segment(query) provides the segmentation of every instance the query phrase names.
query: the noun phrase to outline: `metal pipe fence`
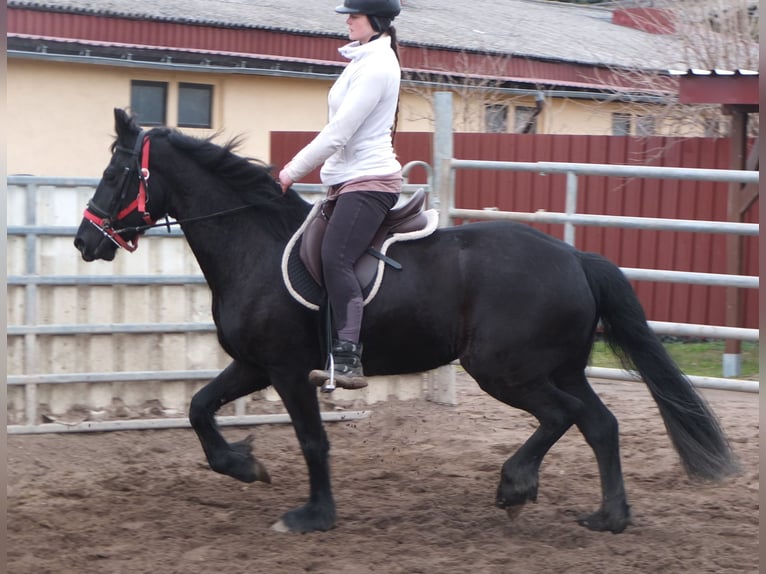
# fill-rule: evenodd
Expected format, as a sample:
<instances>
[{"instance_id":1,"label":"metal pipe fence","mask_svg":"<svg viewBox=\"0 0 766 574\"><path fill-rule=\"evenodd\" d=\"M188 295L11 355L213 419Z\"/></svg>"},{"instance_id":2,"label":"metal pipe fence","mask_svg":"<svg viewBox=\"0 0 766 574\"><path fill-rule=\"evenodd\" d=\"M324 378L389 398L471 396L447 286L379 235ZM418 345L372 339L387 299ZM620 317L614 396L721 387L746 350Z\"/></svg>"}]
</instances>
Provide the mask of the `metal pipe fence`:
<instances>
[{"instance_id":1,"label":"metal pipe fence","mask_svg":"<svg viewBox=\"0 0 766 574\"><path fill-rule=\"evenodd\" d=\"M23 324L9 324L6 329L7 337L23 337L24 373L7 375L6 384L10 387L23 386L26 424L8 425L8 433L66 432L152 428L174 428L187 419L143 419L132 421L92 422L71 426L54 423L36 424L39 418L37 385L61 385L83 383L124 383L150 381L173 382L206 381L216 377L220 371L207 369L185 370L181 369L66 373L39 373L37 368L40 351L40 337L47 336L172 334L177 333L216 333L213 321L187 322L40 324L39 287L153 286L182 286L207 284L202 274L152 274L68 275L56 274L40 275L38 267L38 249L41 238L73 238L77 230L75 226L38 223L37 205L48 198L41 196L41 189L80 188L92 194L100 180L92 178L67 178L28 176L9 176L7 185L23 188L23 224L7 225L7 236L21 238L24 242L24 260L21 273L7 275L7 285L23 288ZM245 415L245 399L239 399L235 404L236 415L216 417L220 425L259 424L273 422L290 422L282 415ZM308 201L313 202L325 196L324 188L318 184L295 184L295 189ZM405 179L402 196L407 197L423 186L408 183L405 178L413 168L424 167L430 179L430 166L422 162L412 162L402 168ZM323 421L348 420L368 416L366 411L349 411L340 416L335 412L322 413ZM148 230L147 236L180 238L184 235L179 228L172 226L169 230L158 228ZM78 255L72 247L71 254L75 259Z\"/></svg>"},{"instance_id":2,"label":"metal pipe fence","mask_svg":"<svg viewBox=\"0 0 766 574\"><path fill-rule=\"evenodd\" d=\"M458 159L454 157L452 126L452 95L448 92L436 92L434 104L436 123L434 141L434 192L433 203L440 211L440 227L452 225L455 219L508 220L532 223L564 224L564 241L576 246L576 226L592 226L655 230L667 230L759 236L759 225L750 223L667 219L577 213L578 177L588 175L726 182L757 185L760 176L758 171L705 169L626 165L543 162L512 162ZM542 211L532 213L500 211L495 209L461 209L455 207L455 172L460 169L521 171L542 174L566 174L565 213ZM738 275L627 268L620 268L629 279L755 289L759 289L759 277ZM650 327L659 334L666 334L759 341L759 329L658 322L650 322ZM745 380L690 377L693 383L704 387L729 388L758 392L758 382ZM619 380L634 377L619 369L599 369L600 376Z\"/></svg>"},{"instance_id":3,"label":"metal pipe fence","mask_svg":"<svg viewBox=\"0 0 766 574\"><path fill-rule=\"evenodd\" d=\"M451 127L445 131L444 102L436 98L437 128L434 138L434 171L426 162L412 162L404 167L405 182L404 191L406 195L421 187L428 188L431 206L439 209L441 226L450 225L455 218L504 219L537 223L564 223L564 240L575 245L577 226L628 227L638 229L663 229L756 236L760 233L758 224L605 216L576 213L578 176L587 175L689 179L750 183L759 181L757 172L582 164L560 164L548 162L493 162L456 159L452 157ZM38 243L42 238L73 237L77 227L38 223L36 209L39 187L95 189L98 179L10 176L7 184L24 188L24 223L7 225L7 236L23 238L25 257L22 273L12 273L7 278L8 286L24 287L24 324L8 325L7 337L24 337L24 374L8 375L8 386L24 386L26 424L8 426L9 432L48 432L55 429L48 424L38 426L37 385L121 381L184 381L207 380L217 375L217 370L183 370L64 373L38 373L39 337L55 335L165 334L174 333L214 333L213 322L180 322L84 324L39 324L38 287L138 285L143 286L200 285L205 283L202 274L40 275L37 268ZM517 170L540 173L566 173L565 213L540 212L528 213L458 209L454 207L454 174L457 169ZM758 277L734 275L622 268L629 279L758 289ZM659 334L724 338L759 341L759 330L719 326L650 322L650 327ZM758 392L758 381L702 377L690 377L696 386ZM589 376L619 380L632 380L635 375L619 369L588 368ZM234 417L220 417L222 424L257 424L258 420L244 414L244 404L239 400ZM311 202L324 196L323 188L315 184L296 184L296 190ZM413 168L423 167L429 176L425 186L406 183L406 176ZM161 422L145 419L119 428L160 428ZM157 229L149 230L148 236L182 237L181 229L173 228L169 231ZM454 376L439 393L454 397ZM107 426L91 425L86 430L104 430ZM362 413L346 413L350 416L367 416Z\"/></svg>"}]
</instances>

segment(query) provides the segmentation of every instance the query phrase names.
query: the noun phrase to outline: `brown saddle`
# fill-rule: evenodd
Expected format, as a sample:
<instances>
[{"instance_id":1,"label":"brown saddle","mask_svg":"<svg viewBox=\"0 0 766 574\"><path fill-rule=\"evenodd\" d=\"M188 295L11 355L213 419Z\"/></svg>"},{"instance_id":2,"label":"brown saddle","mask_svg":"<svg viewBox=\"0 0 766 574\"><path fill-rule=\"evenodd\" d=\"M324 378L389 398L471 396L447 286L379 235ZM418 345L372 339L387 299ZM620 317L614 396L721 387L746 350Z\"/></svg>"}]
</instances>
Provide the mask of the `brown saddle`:
<instances>
[{"instance_id":1,"label":"brown saddle","mask_svg":"<svg viewBox=\"0 0 766 574\"><path fill-rule=\"evenodd\" d=\"M375 276L378 264L381 259L391 266L400 269L401 267L397 262L387 257L381 250L385 241L394 234L413 232L423 230L428 226L429 220L423 208L426 193L422 188L417 190L405 204L390 210L380 227L367 251L355 265L355 271L361 285L366 286ZM299 256L311 276L319 286L323 286L321 251L322 240L335 204L334 201L324 200L312 219L307 224L301 238Z\"/></svg>"}]
</instances>

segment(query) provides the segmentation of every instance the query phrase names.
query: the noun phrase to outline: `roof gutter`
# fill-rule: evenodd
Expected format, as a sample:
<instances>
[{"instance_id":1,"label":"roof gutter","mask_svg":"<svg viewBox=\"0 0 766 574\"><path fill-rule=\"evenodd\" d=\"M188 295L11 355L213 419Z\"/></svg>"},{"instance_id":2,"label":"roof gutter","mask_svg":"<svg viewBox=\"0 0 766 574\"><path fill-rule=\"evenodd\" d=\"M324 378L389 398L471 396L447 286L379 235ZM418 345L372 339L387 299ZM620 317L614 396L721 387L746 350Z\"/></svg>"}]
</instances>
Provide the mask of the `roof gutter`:
<instances>
[{"instance_id":1,"label":"roof gutter","mask_svg":"<svg viewBox=\"0 0 766 574\"><path fill-rule=\"evenodd\" d=\"M479 85L475 86L453 82L445 82L414 80L409 80L402 83L412 86L439 89L446 89L480 91L511 95L518 95L534 97L537 101L541 94L546 98L581 99L595 101L609 101L654 104L667 104L671 97L659 95L646 95L631 93L627 93L606 89L602 91L592 90L544 89L537 87L524 88L514 87L483 86Z\"/></svg>"},{"instance_id":2,"label":"roof gutter","mask_svg":"<svg viewBox=\"0 0 766 574\"><path fill-rule=\"evenodd\" d=\"M143 60L135 60L127 58L112 58L95 56L36 53L8 49L7 54L8 58L39 60L78 64L162 70L182 71L199 73L236 74L287 77L291 77L309 79L332 80L337 77L338 73L326 73L279 69L279 63L273 68L259 68L246 66L244 61L240 66L221 66L206 64L182 64L170 62L155 62Z\"/></svg>"}]
</instances>

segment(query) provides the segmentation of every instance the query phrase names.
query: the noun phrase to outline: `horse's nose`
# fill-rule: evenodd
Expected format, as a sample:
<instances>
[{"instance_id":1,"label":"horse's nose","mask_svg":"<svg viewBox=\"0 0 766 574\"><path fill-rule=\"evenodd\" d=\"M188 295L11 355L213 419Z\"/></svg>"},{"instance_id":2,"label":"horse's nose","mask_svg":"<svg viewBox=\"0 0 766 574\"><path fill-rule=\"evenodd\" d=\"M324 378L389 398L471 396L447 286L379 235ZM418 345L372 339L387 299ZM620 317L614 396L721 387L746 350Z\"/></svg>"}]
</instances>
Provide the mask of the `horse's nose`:
<instances>
[{"instance_id":1,"label":"horse's nose","mask_svg":"<svg viewBox=\"0 0 766 574\"><path fill-rule=\"evenodd\" d=\"M86 251L85 242L78 236L74 240L74 246L80 253L84 261L91 261L95 258L85 253Z\"/></svg>"}]
</instances>

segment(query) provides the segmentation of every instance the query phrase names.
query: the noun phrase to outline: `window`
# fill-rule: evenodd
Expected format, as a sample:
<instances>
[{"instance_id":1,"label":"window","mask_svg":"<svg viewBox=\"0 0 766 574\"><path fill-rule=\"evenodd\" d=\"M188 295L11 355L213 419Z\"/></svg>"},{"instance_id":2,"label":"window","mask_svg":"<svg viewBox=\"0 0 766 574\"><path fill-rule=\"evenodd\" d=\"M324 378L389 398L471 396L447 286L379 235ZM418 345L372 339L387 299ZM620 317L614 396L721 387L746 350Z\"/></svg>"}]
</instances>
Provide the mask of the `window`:
<instances>
[{"instance_id":1,"label":"window","mask_svg":"<svg viewBox=\"0 0 766 574\"><path fill-rule=\"evenodd\" d=\"M495 104L493 105L485 105L485 129L487 133L506 133L507 129L508 105Z\"/></svg>"},{"instance_id":2,"label":"window","mask_svg":"<svg viewBox=\"0 0 766 574\"><path fill-rule=\"evenodd\" d=\"M622 113L612 113L612 135L619 136L626 136L631 134L631 115Z\"/></svg>"},{"instance_id":3,"label":"window","mask_svg":"<svg viewBox=\"0 0 766 574\"><path fill-rule=\"evenodd\" d=\"M652 136L656 134L656 125L655 118L651 116L636 116L636 135L645 137L648 136Z\"/></svg>"},{"instance_id":4,"label":"window","mask_svg":"<svg viewBox=\"0 0 766 574\"><path fill-rule=\"evenodd\" d=\"M179 83L178 96L178 127L212 128L212 100L213 86L204 84Z\"/></svg>"},{"instance_id":5,"label":"window","mask_svg":"<svg viewBox=\"0 0 766 574\"><path fill-rule=\"evenodd\" d=\"M158 126L166 124L167 83L161 82L139 81L131 81L131 109L136 116L139 124L146 126Z\"/></svg>"},{"instance_id":6,"label":"window","mask_svg":"<svg viewBox=\"0 0 766 574\"><path fill-rule=\"evenodd\" d=\"M718 118L705 118L703 125L704 133L704 137L719 137L721 133L720 123Z\"/></svg>"},{"instance_id":7,"label":"window","mask_svg":"<svg viewBox=\"0 0 766 574\"><path fill-rule=\"evenodd\" d=\"M139 124L146 126L161 126L168 125L167 111L168 83L134 80L131 84L131 109L136 116ZM212 103L213 85L180 82L178 86L178 116L176 125L180 127L207 128L212 128Z\"/></svg>"},{"instance_id":8,"label":"window","mask_svg":"<svg viewBox=\"0 0 766 574\"><path fill-rule=\"evenodd\" d=\"M515 106L514 127L514 133L529 133L533 134L537 133L537 119L538 109L533 107L519 106Z\"/></svg>"}]
</instances>

